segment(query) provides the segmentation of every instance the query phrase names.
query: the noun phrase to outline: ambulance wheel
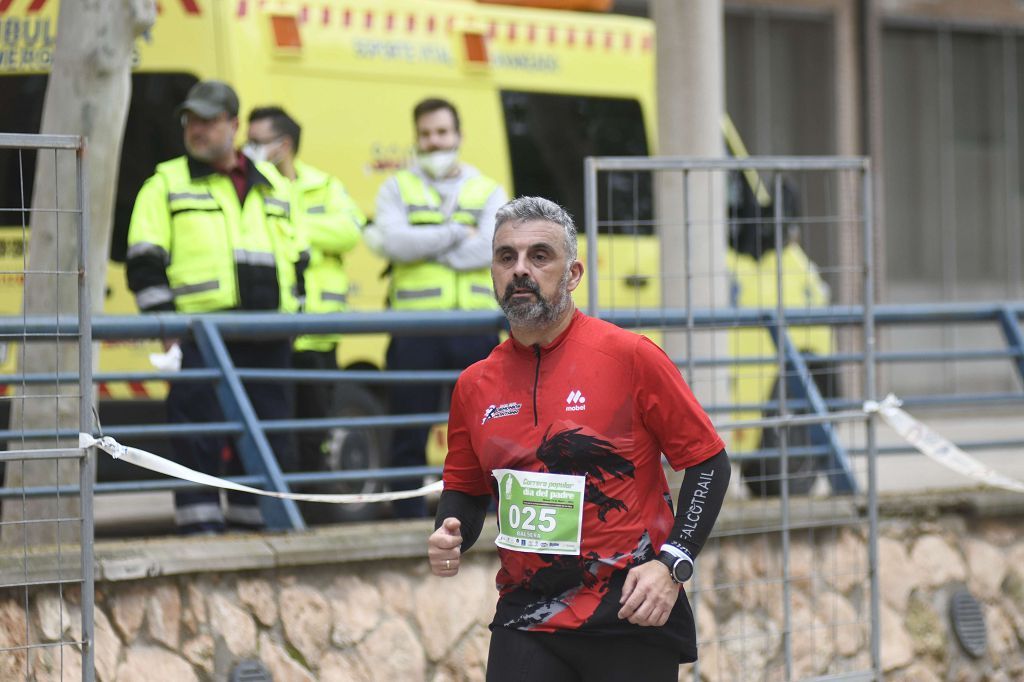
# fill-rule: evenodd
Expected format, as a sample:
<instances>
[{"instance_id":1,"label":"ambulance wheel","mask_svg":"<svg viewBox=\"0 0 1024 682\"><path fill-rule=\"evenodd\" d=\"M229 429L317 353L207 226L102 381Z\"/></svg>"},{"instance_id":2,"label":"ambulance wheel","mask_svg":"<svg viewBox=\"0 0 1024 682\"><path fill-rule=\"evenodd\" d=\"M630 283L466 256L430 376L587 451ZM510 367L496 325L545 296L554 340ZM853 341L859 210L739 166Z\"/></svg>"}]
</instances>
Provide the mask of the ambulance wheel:
<instances>
[{"instance_id":1,"label":"ambulance wheel","mask_svg":"<svg viewBox=\"0 0 1024 682\"><path fill-rule=\"evenodd\" d=\"M744 461L741 465L741 472L748 489L754 497L779 497L782 493L782 461L778 455ZM809 494L816 482L818 466L818 457L789 455L787 459L786 476L788 480L788 493L792 496L804 496ZM799 448L811 445L810 428L806 426L787 426L787 448ZM760 450L775 449L780 445L779 428L766 428L762 430ZM778 399L778 382L776 381L769 400L774 401ZM765 412L765 418L777 416L776 412Z\"/></svg>"},{"instance_id":2,"label":"ambulance wheel","mask_svg":"<svg viewBox=\"0 0 1024 682\"><path fill-rule=\"evenodd\" d=\"M301 453L303 471L344 471L378 469L387 466L386 455L388 448L389 434L385 429L353 428L349 429L332 429L324 433L317 452L308 447ZM309 502L300 504L305 521L311 524L327 524L376 519L388 505L380 503L335 504ZM352 384L340 384L335 389L331 417L353 417L380 416L386 413L380 399L363 386ZM382 481L356 481L352 482L339 482L308 488L309 492L335 494L380 493L384 488Z\"/></svg>"}]
</instances>

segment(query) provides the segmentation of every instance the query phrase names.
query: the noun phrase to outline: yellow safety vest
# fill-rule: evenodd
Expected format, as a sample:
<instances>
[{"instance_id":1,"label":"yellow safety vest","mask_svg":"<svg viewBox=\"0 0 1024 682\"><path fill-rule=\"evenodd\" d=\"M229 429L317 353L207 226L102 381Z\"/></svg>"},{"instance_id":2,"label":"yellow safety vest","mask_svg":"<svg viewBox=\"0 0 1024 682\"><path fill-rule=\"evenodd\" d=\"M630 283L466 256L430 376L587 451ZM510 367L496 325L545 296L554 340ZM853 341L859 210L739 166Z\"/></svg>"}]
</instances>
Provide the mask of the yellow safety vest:
<instances>
[{"instance_id":1,"label":"yellow safety vest","mask_svg":"<svg viewBox=\"0 0 1024 682\"><path fill-rule=\"evenodd\" d=\"M271 164L256 164L261 181L254 184L241 206L232 180L219 172L192 178L187 157L180 157L158 165L155 174L145 183L136 200L128 235L128 260L143 255L157 255L163 259L170 292L147 290L135 292L140 309L147 310L154 299L166 296L178 312L208 312L233 309L260 309L295 311L299 309L297 264L306 250L305 241L291 225L288 187Z\"/></svg>"},{"instance_id":2,"label":"yellow safety vest","mask_svg":"<svg viewBox=\"0 0 1024 682\"><path fill-rule=\"evenodd\" d=\"M306 235L311 247L310 263L305 274L306 302L305 311L313 313L339 312L346 309L349 284L343 261L345 254L357 245L361 237L361 229L366 222L365 216L337 178L304 163L295 161L296 179L293 183L292 220ZM303 335L295 341L294 348L298 351L332 351L340 339L340 334Z\"/></svg>"},{"instance_id":3,"label":"yellow safety vest","mask_svg":"<svg viewBox=\"0 0 1024 682\"><path fill-rule=\"evenodd\" d=\"M496 309L489 267L468 271L457 271L434 261L419 261L410 263L394 263L392 267L390 293L391 308L398 310L449 310ZM480 215L488 199L498 185L494 180L481 176L472 177L462 185L454 211L448 218L443 214L441 197L436 190L411 171L403 170L395 174L402 200L406 207L408 220L411 225L439 225L449 220L477 228Z\"/></svg>"}]
</instances>

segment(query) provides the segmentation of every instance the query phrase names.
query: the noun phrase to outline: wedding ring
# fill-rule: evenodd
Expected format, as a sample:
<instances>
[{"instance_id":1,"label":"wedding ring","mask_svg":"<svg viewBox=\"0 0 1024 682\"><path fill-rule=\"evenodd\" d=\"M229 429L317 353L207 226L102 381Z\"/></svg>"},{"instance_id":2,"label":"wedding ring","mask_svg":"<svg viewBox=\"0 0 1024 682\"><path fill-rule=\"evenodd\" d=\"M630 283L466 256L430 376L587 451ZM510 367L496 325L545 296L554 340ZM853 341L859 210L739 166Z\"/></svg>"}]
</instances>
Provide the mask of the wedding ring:
<instances>
[{"instance_id":1,"label":"wedding ring","mask_svg":"<svg viewBox=\"0 0 1024 682\"><path fill-rule=\"evenodd\" d=\"M451 561L450 559L446 559L445 562L445 570L450 570L451 568Z\"/></svg>"}]
</instances>

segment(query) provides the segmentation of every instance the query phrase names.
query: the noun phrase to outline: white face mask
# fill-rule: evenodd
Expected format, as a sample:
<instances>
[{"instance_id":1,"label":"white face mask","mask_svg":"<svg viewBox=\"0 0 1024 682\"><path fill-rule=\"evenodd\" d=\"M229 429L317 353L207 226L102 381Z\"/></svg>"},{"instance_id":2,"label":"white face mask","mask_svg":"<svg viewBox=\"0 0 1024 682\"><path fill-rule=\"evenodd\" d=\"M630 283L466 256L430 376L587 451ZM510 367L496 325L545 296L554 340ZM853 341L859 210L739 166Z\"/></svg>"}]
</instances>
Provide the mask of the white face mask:
<instances>
[{"instance_id":1,"label":"white face mask","mask_svg":"<svg viewBox=\"0 0 1024 682\"><path fill-rule=\"evenodd\" d=\"M458 162L458 148L448 150L440 150L426 153L418 152L416 158L418 166L428 175L433 178L438 179L446 177L456 166Z\"/></svg>"},{"instance_id":2,"label":"white face mask","mask_svg":"<svg viewBox=\"0 0 1024 682\"><path fill-rule=\"evenodd\" d=\"M247 157L256 162L263 162L268 160L268 145L259 145L251 143L248 143L242 147L242 151Z\"/></svg>"}]
</instances>

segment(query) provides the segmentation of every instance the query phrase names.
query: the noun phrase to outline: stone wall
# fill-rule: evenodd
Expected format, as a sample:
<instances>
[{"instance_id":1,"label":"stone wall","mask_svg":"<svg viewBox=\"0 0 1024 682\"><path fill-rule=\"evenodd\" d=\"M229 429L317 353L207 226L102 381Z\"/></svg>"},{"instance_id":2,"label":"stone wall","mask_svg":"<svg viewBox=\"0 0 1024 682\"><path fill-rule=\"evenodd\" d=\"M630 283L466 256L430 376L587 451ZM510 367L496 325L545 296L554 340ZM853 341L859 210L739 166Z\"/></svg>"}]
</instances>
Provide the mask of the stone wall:
<instances>
[{"instance_id":1,"label":"stone wall","mask_svg":"<svg viewBox=\"0 0 1024 682\"><path fill-rule=\"evenodd\" d=\"M239 660L260 659L277 682L324 680L390 680L440 682L483 679L489 635L486 626L493 612L496 558L486 538L467 558L458 579L442 580L431 576L421 555L429 524L409 523L338 527L304 534L109 542L97 546L96 679L107 682L226 680ZM1020 533L1022 509L1001 507L994 513L979 513L985 503L953 511L922 500L886 508L880 542L882 658L887 680L978 682L1024 680L1024 536ZM701 677L706 680L778 679L782 640L781 588L770 579L780 564L777 537L747 538L714 544L700 560L702 586L731 588L702 590L697 601L702 647ZM869 668L865 574L859 570L828 572L815 564L818 549L795 534L790 551L792 624L797 632L816 621L824 598L831 613L830 637L793 637L794 678L814 676L842 661L852 670ZM80 639L78 596L74 589L34 591L11 587L0 592L0 648L35 643ZM0 653L0 679L61 680L79 679L75 646L64 646ZM980 659L969 658L955 642L948 615L949 595L963 585L983 602L988 635L987 653ZM855 565L867 553L861 531L844 529L832 534L827 549L838 564ZM683 668L679 679L692 679L692 670ZM751 671L771 668L772 674L751 675Z\"/></svg>"}]
</instances>

